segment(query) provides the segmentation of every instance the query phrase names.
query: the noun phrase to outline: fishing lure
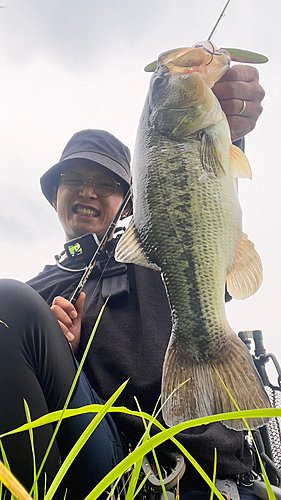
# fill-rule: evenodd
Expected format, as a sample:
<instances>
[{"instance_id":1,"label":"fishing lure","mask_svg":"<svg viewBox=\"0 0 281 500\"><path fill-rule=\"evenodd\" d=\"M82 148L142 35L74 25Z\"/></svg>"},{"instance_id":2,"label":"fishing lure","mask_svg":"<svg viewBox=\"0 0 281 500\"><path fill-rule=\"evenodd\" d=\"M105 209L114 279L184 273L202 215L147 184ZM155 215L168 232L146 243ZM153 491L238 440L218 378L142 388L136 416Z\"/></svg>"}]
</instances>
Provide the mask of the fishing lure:
<instances>
[{"instance_id":1,"label":"fishing lure","mask_svg":"<svg viewBox=\"0 0 281 500\"><path fill-rule=\"evenodd\" d=\"M231 61L244 63L251 64L260 64L268 62L269 59L265 56L261 54L254 52L242 49L232 48L222 48L218 49L211 41L211 39L221 20L225 16L225 12L230 0L227 1L208 38L207 41L195 43L194 47L202 47L206 51L210 53L212 57L209 64L212 62L214 55L218 55L223 54L228 56ZM157 66L157 61L153 61L144 68L144 71L148 72L152 72L156 70Z\"/></svg>"}]
</instances>

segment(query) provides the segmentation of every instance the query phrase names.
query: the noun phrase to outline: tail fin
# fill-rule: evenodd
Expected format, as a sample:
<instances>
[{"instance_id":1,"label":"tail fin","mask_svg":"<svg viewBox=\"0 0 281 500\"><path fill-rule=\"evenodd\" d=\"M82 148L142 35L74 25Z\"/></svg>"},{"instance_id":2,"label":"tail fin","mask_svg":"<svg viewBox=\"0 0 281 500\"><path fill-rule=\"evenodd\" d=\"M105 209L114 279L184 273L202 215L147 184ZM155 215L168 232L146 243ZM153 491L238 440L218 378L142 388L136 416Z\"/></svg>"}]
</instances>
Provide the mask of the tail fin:
<instances>
[{"instance_id":1,"label":"tail fin","mask_svg":"<svg viewBox=\"0 0 281 500\"><path fill-rule=\"evenodd\" d=\"M270 403L264 387L252 360L251 354L239 338L231 331L226 345L220 352L218 358L209 362L201 361L191 358L177 349L175 342L170 344L166 354L163 371L162 386L162 403L168 398L176 387L190 378L183 386L172 395L165 405L162 411L164 420L169 427L185 421L215 414L228 412L237 410L228 393L219 378L218 373L241 410L257 409L270 407ZM227 427L237 430L246 430L246 426L242 419L222 421ZM264 425L269 420L263 417L247 419L250 428L255 429Z\"/></svg>"}]
</instances>

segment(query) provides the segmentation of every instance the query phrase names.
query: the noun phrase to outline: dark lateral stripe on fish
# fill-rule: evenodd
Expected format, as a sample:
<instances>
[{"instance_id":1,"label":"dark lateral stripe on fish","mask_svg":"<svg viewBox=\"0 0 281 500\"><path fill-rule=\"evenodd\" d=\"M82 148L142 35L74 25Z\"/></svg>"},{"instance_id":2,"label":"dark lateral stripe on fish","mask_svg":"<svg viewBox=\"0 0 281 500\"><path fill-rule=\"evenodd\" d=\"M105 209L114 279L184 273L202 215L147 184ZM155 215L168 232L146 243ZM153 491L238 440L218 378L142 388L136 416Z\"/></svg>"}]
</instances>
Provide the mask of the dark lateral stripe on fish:
<instances>
[{"instance_id":1,"label":"dark lateral stripe on fish","mask_svg":"<svg viewBox=\"0 0 281 500\"><path fill-rule=\"evenodd\" d=\"M185 296L187 300L185 307L189 309L188 318L188 325L185 325L189 328L193 318L196 323L196 330L191 329L191 336L196 338L196 343L202 354L202 359L209 358L205 354L208 348L208 344L213 342L211 337L210 339L207 322L203 315L202 306L202 291L199 286L196 271L196 267L192 251L185 248L185 262L189 263L187 267L182 268L187 283L192 285L191 293ZM193 225L188 208L192 207L191 197L187 191L184 196L184 205L178 205L178 212L182 215L186 212L185 225L185 232L190 243L191 249L195 244L194 240L192 243ZM182 337L181 341L185 344L186 340L187 331L182 331L182 335L177 329L177 337ZM182 177L179 175L175 175L174 180L175 185L179 184L179 188L181 187ZM163 274L166 275L165 270L163 267ZM177 287L177 283L175 283L174 287ZM177 316L177 312L175 309L175 313ZM178 327L182 327L180 323ZM176 292L172 294L175 296Z\"/></svg>"}]
</instances>

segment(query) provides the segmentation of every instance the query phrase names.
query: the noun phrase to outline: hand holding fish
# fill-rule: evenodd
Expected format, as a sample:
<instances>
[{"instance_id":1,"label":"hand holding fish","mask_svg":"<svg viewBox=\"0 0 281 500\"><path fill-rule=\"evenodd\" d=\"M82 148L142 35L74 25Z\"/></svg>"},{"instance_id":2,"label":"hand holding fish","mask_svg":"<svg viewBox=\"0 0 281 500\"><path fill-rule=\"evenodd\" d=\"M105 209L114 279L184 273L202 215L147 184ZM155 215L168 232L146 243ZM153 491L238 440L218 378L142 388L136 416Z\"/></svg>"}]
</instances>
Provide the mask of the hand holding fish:
<instances>
[{"instance_id":1,"label":"hand holding fish","mask_svg":"<svg viewBox=\"0 0 281 500\"><path fill-rule=\"evenodd\" d=\"M255 67L243 65L236 65L229 69L224 75L214 86L212 90L220 102L222 108L227 117L231 133L232 140L236 141L254 129L258 118L262 112L261 102L265 95L264 90L259 83L259 74ZM243 107L246 107L242 113Z\"/></svg>"},{"instance_id":2,"label":"hand holding fish","mask_svg":"<svg viewBox=\"0 0 281 500\"><path fill-rule=\"evenodd\" d=\"M86 296L84 292L81 292L78 299L75 304L75 306L69 301L61 296L55 297L52 304L51 309L58 321L67 339L71 344L74 354L77 350L80 342L81 330L81 323L84 305L85 300Z\"/></svg>"}]
</instances>

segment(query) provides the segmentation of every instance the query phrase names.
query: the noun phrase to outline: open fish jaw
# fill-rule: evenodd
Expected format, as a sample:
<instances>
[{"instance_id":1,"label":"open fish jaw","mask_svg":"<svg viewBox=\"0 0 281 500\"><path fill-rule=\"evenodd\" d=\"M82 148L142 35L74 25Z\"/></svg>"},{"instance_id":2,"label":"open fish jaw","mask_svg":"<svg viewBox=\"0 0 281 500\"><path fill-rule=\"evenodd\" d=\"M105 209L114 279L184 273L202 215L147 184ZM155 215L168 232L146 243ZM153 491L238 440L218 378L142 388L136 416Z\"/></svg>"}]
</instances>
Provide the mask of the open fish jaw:
<instances>
[{"instance_id":1,"label":"open fish jaw","mask_svg":"<svg viewBox=\"0 0 281 500\"><path fill-rule=\"evenodd\" d=\"M202 47L193 47L191 48L187 48L173 49L160 55L158 59L158 66L165 65L171 74L189 74L196 73L200 74L210 88L214 85L214 83L220 79L230 66L230 56L224 51L217 50L215 56L208 51L207 51Z\"/></svg>"}]
</instances>

